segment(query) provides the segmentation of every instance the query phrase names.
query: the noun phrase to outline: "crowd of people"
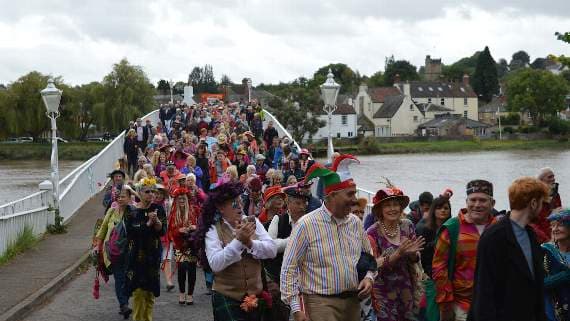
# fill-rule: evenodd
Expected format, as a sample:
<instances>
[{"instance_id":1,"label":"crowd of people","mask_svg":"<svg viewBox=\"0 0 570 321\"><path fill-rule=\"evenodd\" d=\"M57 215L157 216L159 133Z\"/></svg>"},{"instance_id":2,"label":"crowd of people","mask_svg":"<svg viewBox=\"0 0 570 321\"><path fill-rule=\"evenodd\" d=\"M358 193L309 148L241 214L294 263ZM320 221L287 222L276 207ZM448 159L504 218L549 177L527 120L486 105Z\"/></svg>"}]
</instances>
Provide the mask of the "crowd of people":
<instances>
[{"instance_id":1,"label":"crowd of people","mask_svg":"<svg viewBox=\"0 0 570 321\"><path fill-rule=\"evenodd\" d=\"M120 315L139 321L152 320L154 300L161 292L161 272L166 280L165 291L174 291L176 278L180 305L192 305L197 272L201 268L211 300L214 320L328 320L398 321L505 320L570 320L570 209L563 209L553 169L544 168L534 177L520 177L508 189L510 209L495 210L493 182L475 178L465 185L466 206L453 216L450 199L455 193L448 188L435 196L426 190L413 203L404 191L388 181L371 199L357 197L356 183L351 177L350 166L360 163L355 156L335 153L330 163L323 164L313 160L308 150L299 148L287 137L281 137L270 121L264 126L263 109L254 103L168 104L160 106L160 120L156 124L138 119L127 127L124 145L125 158L119 161L104 196L105 214L96 227L93 252L98 274L106 280L112 274Z\"/></svg>"}]
</instances>

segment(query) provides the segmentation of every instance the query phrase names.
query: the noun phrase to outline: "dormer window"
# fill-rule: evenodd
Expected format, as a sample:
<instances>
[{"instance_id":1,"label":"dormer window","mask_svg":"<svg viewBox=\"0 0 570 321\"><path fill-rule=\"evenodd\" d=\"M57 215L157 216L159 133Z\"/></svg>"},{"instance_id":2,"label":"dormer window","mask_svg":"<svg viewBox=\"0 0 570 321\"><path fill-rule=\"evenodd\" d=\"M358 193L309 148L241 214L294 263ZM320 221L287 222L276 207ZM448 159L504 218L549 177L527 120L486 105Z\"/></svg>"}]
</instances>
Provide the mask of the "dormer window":
<instances>
[{"instance_id":1,"label":"dormer window","mask_svg":"<svg viewBox=\"0 0 570 321\"><path fill-rule=\"evenodd\" d=\"M433 88L432 87L428 87L429 92L430 91L433 91Z\"/></svg>"},{"instance_id":2,"label":"dormer window","mask_svg":"<svg viewBox=\"0 0 570 321\"><path fill-rule=\"evenodd\" d=\"M422 87L418 87L418 91L423 92L423 88Z\"/></svg>"},{"instance_id":3,"label":"dormer window","mask_svg":"<svg viewBox=\"0 0 570 321\"><path fill-rule=\"evenodd\" d=\"M443 91L442 87L438 87L438 89L440 92L444 92Z\"/></svg>"},{"instance_id":4,"label":"dormer window","mask_svg":"<svg viewBox=\"0 0 570 321\"><path fill-rule=\"evenodd\" d=\"M465 93L465 89L462 87L460 87L461 92Z\"/></svg>"}]
</instances>

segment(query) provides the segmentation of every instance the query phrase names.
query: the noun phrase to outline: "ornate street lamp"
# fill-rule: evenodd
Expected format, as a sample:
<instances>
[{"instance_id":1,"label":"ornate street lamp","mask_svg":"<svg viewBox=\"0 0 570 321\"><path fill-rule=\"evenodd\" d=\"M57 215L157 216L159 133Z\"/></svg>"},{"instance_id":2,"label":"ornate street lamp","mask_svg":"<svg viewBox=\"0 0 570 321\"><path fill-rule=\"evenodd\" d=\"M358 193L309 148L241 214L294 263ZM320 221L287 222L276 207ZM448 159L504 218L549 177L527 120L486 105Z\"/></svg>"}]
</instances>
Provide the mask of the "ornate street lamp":
<instances>
[{"instance_id":1,"label":"ornate street lamp","mask_svg":"<svg viewBox=\"0 0 570 321\"><path fill-rule=\"evenodd\" d=\"M251 102L251 94L252 82L251 78L249 78L247 79L248 95L248 102L252 103Z\"/></svg>"},{"instance_id":2,"label":"ornate street lamp","mask_svg":"<svg viewBox=\"0 0 570 321\"><path fill-rule=\"evenodd\" d=\"M56 218L59 216L59 178L57 136L57 131L56 118L58 118L60 114L58 110L62 94L62 91L55 87L53 79L49 78L47 87L41 91L41 95L46 108L46 114L51 121L52 141L51 168L51 177L54 205L56 212ZM60 222L56 219L55 224L59 225Z\"/></svg>"},{"instance_id":3,"label":"ornate street lamp","mask_svg":"<svg viewBox=\"0 0 570 321\"><path fill-rule=\"evenodd\" d=\"M328 138L327 157L332 163L332 157L334 150L332 140L332 115L337 108L336 103L339 91L341 86L335 82L334 77L330 68L329 68L328 72L327 79L320 87L321 91L321 96L324 102L323 110L324 110L328 117Z\"/></svg>"}]
</instances>

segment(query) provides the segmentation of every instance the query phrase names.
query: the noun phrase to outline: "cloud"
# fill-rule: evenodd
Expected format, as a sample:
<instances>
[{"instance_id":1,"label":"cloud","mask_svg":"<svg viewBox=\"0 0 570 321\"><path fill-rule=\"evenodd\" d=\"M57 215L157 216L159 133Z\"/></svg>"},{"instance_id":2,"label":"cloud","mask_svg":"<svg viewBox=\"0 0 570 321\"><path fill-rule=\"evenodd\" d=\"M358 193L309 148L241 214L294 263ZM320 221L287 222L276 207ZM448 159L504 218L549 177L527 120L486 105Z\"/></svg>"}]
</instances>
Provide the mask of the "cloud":
<instances>
[{"instance_id":1,"label":"cloud","mask_svg":"<svg viewBox=\"0 0 570 321\"><path fill-rule=\"evenodd\" d=\"M517 50L524 49L534 58L568 51L568 46L553 37L554 31L566 31L570 18L564 15L570 8L570 1L552 1L547 5L532 1L513 1L470 0L459 3L449 0L412 0L396 2L384 0L322 1L290 0L216 0L204 1L170 0L146 1L128 0L119 2L110 0L77 2L68 0L50 1L31 0L24 5L15 2L5 4L0 12L0 83L8 83L32 70L59 75L72 84L101 80L121 58L127 57L131 63L142 66L153 82L164 79L185 80L193 66L211 64L217 77L227 73L234 82L246 77L253 77L254 84L292 80L300 75L310 77L320 66L333 62L342 62L368 76L384 67L384 57L392 55L421 66L427 54L442 58L444 63L449 64L489 45L495 59L509 58Z\"/></svg>"}]
</instances>

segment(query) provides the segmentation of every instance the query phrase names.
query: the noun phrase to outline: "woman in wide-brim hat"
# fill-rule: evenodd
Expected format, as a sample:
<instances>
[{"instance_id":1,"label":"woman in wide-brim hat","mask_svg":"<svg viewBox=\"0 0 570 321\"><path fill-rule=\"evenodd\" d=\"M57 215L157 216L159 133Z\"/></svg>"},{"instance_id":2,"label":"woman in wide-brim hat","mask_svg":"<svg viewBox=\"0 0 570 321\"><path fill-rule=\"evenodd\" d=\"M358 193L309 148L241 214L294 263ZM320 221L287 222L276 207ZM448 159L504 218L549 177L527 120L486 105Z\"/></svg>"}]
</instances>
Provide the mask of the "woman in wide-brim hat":
<instances>
[{"instance_id":1,"label":"woman in wide-brim hat","mask_svg":"<svg viewBox=\"0 0 570 321\"><path fill-rule=\"evenodd\" d=\"M194 245L200 248L200 259L205 270L211 270L215 274L212 295L213 312L215 321L238 320L260 320L261 312L260 307L267 306L259 300L271 300L268 296L264 294L261 274L262 270L261 260L276 257L276 245L256 217L244 217L240 196L244 190L240 182L228 182L216 186L209 194L198 221L198 231L193 235Z\"/></svg>"},{"instance_id":2,"label":"woman in wide-brim hat","mask_svg":"<svg viewBox=\"0 0 570 321\"><path fill-rule=\"evenodd\" d=\"M414 227L411 221L403 218L403 210L409 203L409 198L400 189L393 187L379 190L373 198L372 214L378 219L367 231L379 269L378 275L374 283L373 292L373 307L378 321L399 321L416 320L417 306L417 296L415 292L421 281L416 279L414 270L417 266L419 261L419 252L423 247L423 237L416 238Z\"/></svg>"}]
</instances>

